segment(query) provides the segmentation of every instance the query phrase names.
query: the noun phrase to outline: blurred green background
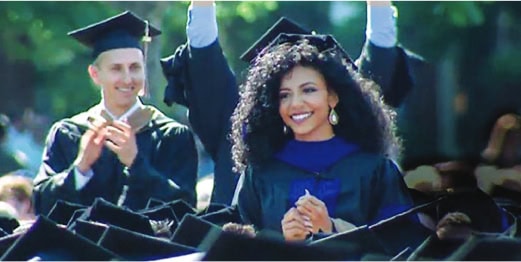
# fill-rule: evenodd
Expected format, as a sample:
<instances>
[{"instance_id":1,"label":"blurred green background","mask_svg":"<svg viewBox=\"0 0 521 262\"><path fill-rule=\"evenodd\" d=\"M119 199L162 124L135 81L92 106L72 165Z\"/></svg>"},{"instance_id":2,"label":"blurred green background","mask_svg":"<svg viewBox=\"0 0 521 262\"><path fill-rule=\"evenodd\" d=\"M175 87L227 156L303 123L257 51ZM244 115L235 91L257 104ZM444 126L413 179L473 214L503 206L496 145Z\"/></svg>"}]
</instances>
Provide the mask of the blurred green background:
<instances>
[{"instance_id":1,"label":"blurred green background","mask_svg":"<svg viewBox=\"0 0 521 262\"><path fill-rule=\"evenodd\" d=\"M417 85L399 111L400 131L405 140L405 161L414 162L445 158L453 159L479 155L486 144L492 124L500 114L521 109L520 59L521 52L521 2L466 1L462 2L431 1L427 2L400 1L393 4L398 8L399 42L408 49L424 57L427 64L418 69ZM89 50L67 36L67 32L126 10L131 10L161 28L164 34L151 45L148 62L151 95L145 102L154 104L179 121L186 121L186 110L179 106L167 107L162 101L165 83L160 70L159 58L170 55L178 45L186 41L185 29L189 1L168 2L164 1L50 2L42 1L0 2L0 112L13 116L24 112L32 116L27 124L33 131L36 140L43 144L45 135L50 125L58 119L76 114L99 101L99 92L89 79L86 67L91 60ZM339 41L354 58L358 57L365 38L366 6L365 1L261 1L229 2L217 2L220 42L240 81L247 65L238 59L241 53L281 16L286 16L317 32L334 34Z\"/></svg>"}]
</instances>

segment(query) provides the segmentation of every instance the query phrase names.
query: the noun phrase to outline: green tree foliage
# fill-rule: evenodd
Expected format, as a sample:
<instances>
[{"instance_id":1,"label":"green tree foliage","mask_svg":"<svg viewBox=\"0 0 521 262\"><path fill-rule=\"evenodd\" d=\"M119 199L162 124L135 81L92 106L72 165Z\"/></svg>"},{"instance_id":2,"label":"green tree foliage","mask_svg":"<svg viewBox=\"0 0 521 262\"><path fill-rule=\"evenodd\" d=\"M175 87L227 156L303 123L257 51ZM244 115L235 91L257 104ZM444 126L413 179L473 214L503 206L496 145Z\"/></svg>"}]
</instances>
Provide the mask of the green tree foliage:
<instances>
[{"instance_id":1,"label":"green tree foliage","mask_svg":"<svg viewBox=\"0 0 521 262\"><path fill-rule=\"evenodd\" d=\"M163 35L152 46L149 60L151 96L148 102L154 103L169 114L182 118L186 112L180 107L166 107L162 101L165 83L160 71L158 58L172 54L178 45L186 41L185 30L189 1L166 2L160 1L96 2L53 2L47 1L23 2L0 2L0 57L7 58L0 62L0 69L8 67L18 71L16 75L30 82L34 95L27 99L23 93L11 95L10 99L25 101L37 110L56 119L72 115L95 103L99 97L99 91L89 80L86 67L91 60L89 50L65 35L69 31L128 9L150 20L162 29ZM409 49L421 55L436 68L450 56L455 62L458 69L456 93L465 95L469 101L465 110L461 112L458 119L465 127L481 130L485 127L485 118L493 117L499 107L521 108L521 100L513 98L521 97L517 70L521 53L517 50L521 40L520 28L521 6L520 2L453 1L397 1L399 38L401 43ZM232 67L241 79L248 64L239 60L239 56L281 16L286 16L319 33L332 33L354 59L358 56L365 39L366 5L364 1L340 1L336 2L318 1L251 1L237 2L219 1L217 10L220 41ZM473 145L475 152L480 146L476 141L483 140L483 135L463 135L461 139ZM18 90L19 81L4 82L0 90ZM484 105L488 105L488 110L480 109ZM445 97L435 99L454 99Z\"/></svg>"}]
</instances>

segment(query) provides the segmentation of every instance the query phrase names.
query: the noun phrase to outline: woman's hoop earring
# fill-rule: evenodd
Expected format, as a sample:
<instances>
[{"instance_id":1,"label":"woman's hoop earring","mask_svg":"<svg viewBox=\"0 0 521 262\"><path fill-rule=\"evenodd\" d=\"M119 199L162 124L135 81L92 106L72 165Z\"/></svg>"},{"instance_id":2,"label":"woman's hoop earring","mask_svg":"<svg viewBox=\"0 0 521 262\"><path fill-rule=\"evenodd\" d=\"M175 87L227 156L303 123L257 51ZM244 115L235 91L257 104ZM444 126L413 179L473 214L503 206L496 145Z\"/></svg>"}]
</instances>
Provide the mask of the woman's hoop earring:
<instances>
[{"instance_id":1,"label":"woman's hoop earring","mask_svg":"<svg viewBox=\"0 0 521 262\"><path fill-rule=\"evenodd\" d=\"M334 126L338 124L339 120L339 116L338 115L334 109L335 108L332 108L329 114L329 115L328 119L330 124Z\"/></svg>"}]
</instances>

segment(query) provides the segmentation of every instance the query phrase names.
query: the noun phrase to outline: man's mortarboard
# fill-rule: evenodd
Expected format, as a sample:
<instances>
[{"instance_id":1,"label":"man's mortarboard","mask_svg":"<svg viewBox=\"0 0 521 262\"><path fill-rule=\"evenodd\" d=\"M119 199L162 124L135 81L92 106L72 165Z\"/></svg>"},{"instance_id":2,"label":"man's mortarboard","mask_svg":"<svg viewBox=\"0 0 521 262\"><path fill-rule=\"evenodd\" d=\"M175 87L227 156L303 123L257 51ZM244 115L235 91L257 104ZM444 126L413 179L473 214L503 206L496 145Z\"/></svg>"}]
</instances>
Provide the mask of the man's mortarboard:
<instances>
[{"instance_id":1,"label":"man's mortarboard","mask_svg":"<svg viewBox=\"0 0 521 262\"><path fill-rule=\"evenodd\" d=\"M259 39L240 56L240 59L248 63L255 59L257 55L275 39L278 35L282 33L291 34L311 34L311 31L305 29L293 21L285 17L282 17L272 25Z\"/></svg>"},{"instance_id":2,"label":"man's mortarboard","mask_svg":"<svg viewBox=\"0 0 521 262\"><path fill-rule=\"evenodd\" d=\"M73 37L80 42L93 50L92 56L95 58L101 53L112 49L125 48L135 48L142 49L141 45L141 41L150 42L152 37L160 34L162 32L151 25L147 21L140 18L130 11L126 11L122 13L104 20L70 32L67 34Z\"/></svg>"}]
</instances>

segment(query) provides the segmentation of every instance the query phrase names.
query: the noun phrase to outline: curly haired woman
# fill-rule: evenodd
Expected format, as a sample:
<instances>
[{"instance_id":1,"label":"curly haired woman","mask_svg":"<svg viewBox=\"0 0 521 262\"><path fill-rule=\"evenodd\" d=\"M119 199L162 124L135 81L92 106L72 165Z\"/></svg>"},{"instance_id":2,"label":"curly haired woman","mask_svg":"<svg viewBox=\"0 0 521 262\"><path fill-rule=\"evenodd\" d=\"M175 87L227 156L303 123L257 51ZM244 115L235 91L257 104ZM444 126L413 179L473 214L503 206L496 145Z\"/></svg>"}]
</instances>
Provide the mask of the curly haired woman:
<instances>
[{"instance_id":1,"label":"curly haired woman","mask_svg":"<svg viewBox=\"0 0 521 262\"><path fill-rule=\"evenodd\" d=\"M269 229L282 232L286 240L303 240L310 234L321 232L328 233L343 231L362 225L373 223L398 213L413 205L399 169L394 163L400 152L400 141L394 132L394 111L385 105L374 82L365 79L353 70L351 60L330 35L290 35L280 34L277 44L263 51L249 69L244 83L241 87L240 100L232 117L232 153L236 171L245 174L238 198L239 209L245 222L253 224L257 230Z\"/></svg>"}]
</instances>

